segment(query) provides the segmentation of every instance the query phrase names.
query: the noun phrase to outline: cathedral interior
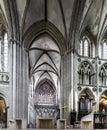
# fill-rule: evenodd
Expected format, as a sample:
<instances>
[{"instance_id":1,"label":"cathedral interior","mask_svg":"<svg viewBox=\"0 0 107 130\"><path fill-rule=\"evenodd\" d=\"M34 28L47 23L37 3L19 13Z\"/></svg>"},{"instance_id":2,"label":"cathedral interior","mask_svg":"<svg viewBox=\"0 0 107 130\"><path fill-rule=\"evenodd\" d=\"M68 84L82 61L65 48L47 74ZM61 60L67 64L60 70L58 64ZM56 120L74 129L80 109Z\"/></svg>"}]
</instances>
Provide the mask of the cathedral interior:
<instances>
[{"instance_id":1,"label":"cathedral interior","mask_svg":"<svg viewBox=\"0 0 107 130\"><path fill-rule=\"evenodd\" d=\"M107 0L0 0L0 128L20 129L33 128L78 128L107 128Z\"/></svg>"}]
</instances>

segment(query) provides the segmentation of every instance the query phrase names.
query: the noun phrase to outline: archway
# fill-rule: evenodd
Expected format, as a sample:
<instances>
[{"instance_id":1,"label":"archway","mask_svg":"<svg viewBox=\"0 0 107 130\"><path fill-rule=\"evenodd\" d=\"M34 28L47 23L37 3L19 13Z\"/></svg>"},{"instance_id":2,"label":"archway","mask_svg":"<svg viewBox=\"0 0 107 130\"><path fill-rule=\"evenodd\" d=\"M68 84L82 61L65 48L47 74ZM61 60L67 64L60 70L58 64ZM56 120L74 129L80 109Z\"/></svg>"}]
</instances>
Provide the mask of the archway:
<instances>
[{"instance_id":1,"label":"archway","mask_svg":"<svg viewBox=\"0 0 107 130\"><path fill-rule=\"evenodd\" d=\"M106 129L107 127L107 90L103 92L100 97L99 102L99 112L95 113L94 122L95 120L95 128ZM99 119L99 123L98 121ZM96 120L97 120L97 121L96 122Z\"/></svg>"},{"instance_id":2,"label":"archway","mask_svg":"<svg viewBox=\"0 0 107 130\"><path fill-rule=\"evenodd\" d=\"M4 99L4 97L3 99L0 95L0 128L7 128L7 110L6 103Z\"/></svg>"},{"instance_id":3,"label":"archway","mask_svg":"<svg viewBox=\"0 0 107 130\"><path fill-rule=\"evenodd\" d=\"M51 85L49 81L45 79L46 81L43 82L38 85L36 90L35 91L35 102L36 118L36 124L37 126L35 127L40 128L54 128L54 119L56 119L57 113L58 112L57 109L58 106L56 104L56 90L53 84L51 82Z\"/></svg>"},{"instance_id":4,"label":"archway","mask_svg":"<svg viewBox=\"0 0 107 130\"><path fill-rule=\"evenodd\" d=\"M35 91L35 98L36 102L35 103L39 105L52 105L56 104L56 92L55 87L51 85L48 81L44 81L43 83L39 85Z\"/></svg>"},{"instance_id":5,"label":"archway","mask_svg":"<svg viewBox=\"0 0 107 130\"><path fill-rule=\"evenodd\" d=\"M107 113L107 91L106 91L104 92L103 92L99 101L99 112L102 113Z\"/></svg>"},{"instance_id":6,"label":"archway","mask_svg":"<svg viewBox=\"0 0 107 130\"><path fill-rule=\"evenodd\" d=\"M86 88L87 89L84 89L81 93L79 97L78 108L78 120L81 120L82 117L89 114L89 113L93 111L93 106L95 102L94 101L94 96L90 89Z\"/></svg>"},{"instance_id":7,"label":"archway","mask_svg":"<svg viewBox=\"0 0 107 130\"><path fill-rule=\"evenodd\" d=\"M45 34L42 34L44 35L38 37L38 38L33 41L29 49L29 53L30 73L30 79L31 81L29 87L29 95L28 114L28 121L29 125L31 123L34 125L37 119L44 118L45 120L45 122L48 118L47 122L51 122L52 125L53 120L51 119L50 118L53 118L55 121L58 116L59 112L60 94L60 67L61 57L60 50L58 47L56 42L49 35ZM39 123L36 123L36 127L37 125ZM42 121L43 123L44 121L44 120ZM39 127L42 128L42 127L43 126ZM44 123L46 124L46 122ZM49 120L50 119L50 121Z\"/></svg>"},{"instance_id":8,"label":"archway","mask_svg":"<svg viewBox=\"0 0 107 130\"><path fill-rule=\"evenodd\" d=\"M79 83L82 84L91 84L89 85L93 84L94 80L94 70L90 62L86 61L84 61L80 64L78 74L79 72Z\"/></svg>"}]
</instances>

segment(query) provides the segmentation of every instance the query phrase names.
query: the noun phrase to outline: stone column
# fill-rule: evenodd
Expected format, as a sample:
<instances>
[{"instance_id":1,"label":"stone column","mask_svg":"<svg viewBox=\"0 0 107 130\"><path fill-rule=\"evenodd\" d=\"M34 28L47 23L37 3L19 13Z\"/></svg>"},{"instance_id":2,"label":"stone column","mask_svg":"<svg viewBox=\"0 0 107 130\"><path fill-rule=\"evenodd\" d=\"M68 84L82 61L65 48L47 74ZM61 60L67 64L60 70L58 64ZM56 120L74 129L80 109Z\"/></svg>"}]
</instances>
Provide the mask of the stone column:
<instances>
[{"instance_id":1,"label":"stone column","mask_svg":"<svg viewBox=\"0 0 107 130\"><path fill-rule=\"evenodd\" d=\"M64 60L62 55L61 58L61 72L60 76L61 74L60 78L61 82L60 87L60 117L62 120L63 116L63 109L64 99L63 95L64 91L63 88L64 90L64 83L63 78L64 80L63 76L64 72L63 73L64 69Z\"/></svg>"},{"instance_id":2,"label":"stone column","mask_svg":"<svg viewBox=\"0 0 107 130\"><path fill-rule=\"evenodd\" d=\"M62 76L61 81L61 94L62 106L62 110L61 108L62 112L62 117L66 119L67 119L67 124L70 124L70 113L74 108L75 110L74 105L75 107L74 103L75 105L74 96L75 95L74 92L75 91L74 88L75 90L74 85L73 77L74 71L74 67L73 56L74 56L72 52L68 51L70 52L64 53L66 54L62 56L61 71L61 78Z\"/></svg>"},{"instance_id":3,"label":"stone column","mask_svg":"<svg viewBox=\"0 0 107 130\"><path fill-rule=\"evenodd\" d=\"M2 36L0 34L0 58L1 56L1 48L2 40ZM0 60L0 71L2 69L1 62L1 57Z\"/></svg>"},{"instance_id":4,"label":"stone column","mask_svg":"<svg viewBox=\"0 0 107 130\"><path fill-rule=\"evenodd\" d=\"M17 65L18 63L17 70L17 119L20 119L22 122L22 128L26 128L27 126L28 110L28 90L29 82L28 69L29 71L28 64L28 52L26 51L27 50L18 45L17 48Z\"/></svg>"},{"instance_id":5,"label":"stone column","mask_svg":"<svg viewBox=\"0 0 107 130\"><path fill-rule=\"evenodd\" d=\"M4 41L2 40L4 40L2 36L1 47L1 71L4 71Z\"/></svg>"},{"instance_id":6,"label":"stone column","mask_svg":"<svg viewBox=\"0 0 107 130\"><path fill-rule=\"evenodd\" d=\"M9 114L8 118L15 123L16 119L23 121L22 122L22 127L25 128L26 128L27 124L27 120L28 108L27 104L28 102L28 87L29 83L28 72L29 68L28 70L28 52L26 52L26 50L22 48L18 43L17 45L17 41L13 40L12 41L11 39L9 48L10 52L9 50L10 56L10 87L11 87L10 90L11 96L9 110Z\"/></svg>"},{"instance_id":7,"label":"stone column","mask_svg":"<svg viewBox=\"0 0 107 130\"><path fill-rule=\"evenodd\" d=\"M97 56L96 61L96 79L95 84L97 88L95 98L96 96L95 102L96 100L96 106L94 111L99 111L99 60Z\"/></svg>"},{"instance_id":8,"label":"stone column","mask_svg":"<svg viewBox=\"0 0 107 130\"><path fill-rule=\"evenodd\" d=\"M23 48L23 55L22 60L23 60L22 75L22 80L23 78L22 84L23 88L22 86L22 104L24 104L22 109L24 110L22 112L23 116L22 116L25 120L26 118L26 122L27 124L28 112L28 94L29 80L29 68L28 64L29 66L28 61L28 51L27 50Z\"/></svg>"},{"instance_id":9,"label":"stone column","mask_svg":"<svg viewBox=\"0 0 107 130\"><path fill-rule=\"evenodd\" d=\"M12 125L15 124L16 112L16 59L17 61L16 56L16 51L17 45L15 44L17 44L15 40L14 42L13 38L11 41L10 39L9 48L9 52L10 62L9 63L10 69L9 73L10 71L10 96L11 94L10 99L10 103L8 111L8 119L12 121Z\"/></svg>"},{"instance_id":10,"label":"stone column","mask_svg":"<svg viewBox=\"0 0 107 130\"><path fill-rule=\"evenodd\" d=\"M74 108L74 105L73 100L74 96L73 95L74 88L73 87L73 78L74 74L73 67L74 69L73 63L74 65L73 61L74 63L73 58L73 53L71 51L71 62L70 60L71 64L71 73L70 71L71 75L71 85L70 98L70 107L69 105L71 112Z\"/></svg>"}]
</instances>

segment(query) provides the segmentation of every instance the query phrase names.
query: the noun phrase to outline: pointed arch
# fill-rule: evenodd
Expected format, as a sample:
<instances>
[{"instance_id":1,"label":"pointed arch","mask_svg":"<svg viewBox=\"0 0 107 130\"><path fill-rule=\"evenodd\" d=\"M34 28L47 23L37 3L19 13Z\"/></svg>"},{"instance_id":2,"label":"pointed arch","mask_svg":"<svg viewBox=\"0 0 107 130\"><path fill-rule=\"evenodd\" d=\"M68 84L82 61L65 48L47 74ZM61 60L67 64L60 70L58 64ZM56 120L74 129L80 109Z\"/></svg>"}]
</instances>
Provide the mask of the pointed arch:
<instances>
[{"instance_id":1,"label":"pointed arch","mask_svg":"<svg viewBox=\"0 0 107 130\"><path fill-rule=\"evenodd\" d=\"M92 35L88 30L86 27L85 30L81 33L80 38L79 42L80 40L79 48L79 54L82 56L89 56L90 57L95 56L94 52L95 50L95 46L94 42L95 44L94 39Z\"/></svg>"},{"instance_id":2,"label":"pointed arch","mask_svg":"<svg viewBox=\"0 0 107 130\"><path fill-rule=\"evenodd\" d=\"M83 61L79 66L78 72L79 76L79 83L82 84L93 84L95 71L94 70L94 69L92 65L89 61Z\"/></svg>"},{"instance_id":3,"label":"pointed arch","mask_svg":"<svg viewBox=\"0 0 107 130\"><path fill-rule=\"evenodd\" d=\"M84 94L84 92L87 93L90 97L91 98L92 96L94 101L95 99L94 95L92 91L89 87L87 87L83 89L79 95L79 100L83 92Z\"/></svg>"},{"instance_id":4,"label":"pointed arch","mask_svg":"<svg viewBox=\"0 0 107 130\"><path fill-rule=\"evenodd\" d=\"M65 40L63 36L59 30L55 27L56 26L51 23L52 22L47 21L47 23L44 21L40 21L36 23L31 26L26 32L23 36L23 42L22 42L24 47L28 49L29 49L30 46L33 40L39 36L43 34L48 34L52 39L53 37L53 39L57 44L61 52L61 54L64 54L65 51L67 47L66 48Z\"/></svg>"},{"instance_id":5,"label":"pointed arch","mask_svg":"<svg viewBox=\"0 0 107 130\"><path fill-rule=\"evenodd\" d=\"M105 39L103 39L101 43L101 56L103 59L107 59L107 38Z\"/></svg>"},{"instance_id":6,"label":"pointed arch","mask_svg":"<svg viewBox=\"0 0 107 130\"><path fill-rule=\"evenodd\" d=\"M47 82L52 86L55 91L56 91L56 89L53 83L51 83L53 82L46 78L42 80L37 84L35 89L37 89L39 86L46 82ZM35 91L36 91L37 90L35 90Z\"/></svg>"},{"instance_id":7,"label":"pointed arch","mask_svg":"<svg viewBox=\"0 0 107 130\"><path fill-rule=\"evenodd\" d=\"M80 93L78 101L78 116L79 120L84 116L89 114L89 113L93 111L93 105L95 98L93 92L89 89L91 88L84 88L86 89L82 89L84 90Z\"/></svg>"},{"instance_id":8,"label":"pointed arch","mask_svg":"<svg viewBox=\"0 0 107 130\"><path fill-rule=\"evenodd\" d=\"M84 62L85 62L90 65L90 66L94 74L95 72L95 71L91 62L87 60L85 60L81 62L78 68L79 71L80 69L82 64L84 64Z\"/></svg>"},{"instance_id":9,"label":"pointed arch","mask_svg":"<svg viewBox=\"0 0 107 130\"><path fill-rule=\"evenodd\" d=\"M107 63L105 61L104 65L103 63L99 69L99 84L102 86L107 86L107 77L106 79L107 75Z\"/></svg>"},{"instance_id":10,"label":"pointed arch","mask_svg":"<svg viewBox=\"0 0 107 130\"><path fill-rule=\"evenodd\" d=\"M2 21L0 21L2 25L2 29L4 29L8 30L8 24L5 16L1 6L0 7L0 20Z\"/></svg>"},{"instance_id":11,"label":"pointed arch","mask_svg":"<svg viewBox=\"0 0 107 130\"><path fill-rule=\"evenodd\" d=\"M6 104L8 104L6 100L6 96L1 92L0 93L0 121L2 124L1 123L2 126L0 128L7 128L7 109L10 107Z\"/></svg>"},{"instance_id":12,"label":"pointed arch","mask_svg":"<svg viewBox=\"0 0 107 130\"><path fill-rule=\"evenodd\" d=\"M36 98L35 101L36 99L36 104L43 105L47 105L45 104L50 105L54 105L56 102L56 89L53 84L52 82L47 79L45 79L41 81L40 82L37 86L35 90L36 95L35 93Z\"/></svg>"},{"instance_id":13,"label":"pointed arch","mask_svg":"<svg viewBox=\"0 0 107 130\"><path fill-rule=\"evenodd\" d=\"M99 110L101 113L104 112L102 113L106 112L107 114L107 90L106 90L102 92L99 98Z\"/></svg>"}]
</instances>

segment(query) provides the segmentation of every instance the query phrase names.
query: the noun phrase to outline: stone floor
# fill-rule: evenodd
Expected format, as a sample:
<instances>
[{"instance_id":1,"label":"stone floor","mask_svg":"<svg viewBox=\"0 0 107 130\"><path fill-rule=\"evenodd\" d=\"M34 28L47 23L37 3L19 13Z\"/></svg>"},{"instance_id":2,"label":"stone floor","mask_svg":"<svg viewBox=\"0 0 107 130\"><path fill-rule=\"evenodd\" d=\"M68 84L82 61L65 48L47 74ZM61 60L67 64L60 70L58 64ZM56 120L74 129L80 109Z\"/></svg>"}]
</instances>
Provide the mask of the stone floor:
<instances>
[{"instance_id":1,"label":"stone floor","mask_svg":"<svg viewBox=\"0 0 107 130\"><path fill-rule=\"evenodd\" d=\"M36 128L32 129L31 128L27 129L11 129L7 128L9 129L0 129L1 130L65 130L63 129L34 129ZM65 129L68 130L83 130L81 129ZM93 129L94 130L102 130L100 129ZM107 129L101 129L103 130L107 130ZM87 129L82 129L85 130L89 130ZM92 129L91 129L91 130L92 130Z\"/></svg>"}]
</instances>

